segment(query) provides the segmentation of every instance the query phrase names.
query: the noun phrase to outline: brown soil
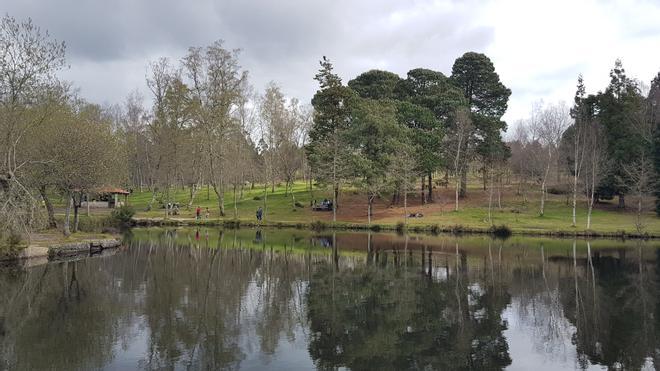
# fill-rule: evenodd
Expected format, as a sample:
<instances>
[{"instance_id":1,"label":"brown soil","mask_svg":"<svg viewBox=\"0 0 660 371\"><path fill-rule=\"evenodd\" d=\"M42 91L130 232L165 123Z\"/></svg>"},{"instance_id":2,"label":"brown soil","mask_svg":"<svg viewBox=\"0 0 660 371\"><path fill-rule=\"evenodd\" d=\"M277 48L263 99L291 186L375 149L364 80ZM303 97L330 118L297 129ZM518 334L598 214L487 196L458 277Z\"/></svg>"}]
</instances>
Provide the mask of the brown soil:
<instances>
[{"instance_id":1,"label":"brown soil","mask_svg":"<svg viewBox=\"0 0 660 371\"><path fill-rule=\"evenodd\" d=\"M437 215L454 210L455 192L453 188L438 187L434 189L434 202L422 204L419 192L408 195L408 214L415 213L420 213L424 215ZM354 223L364 223L367 219L367 198L363 195L359 195L352 191L345 191L340 194L337 213L337 220ZM376 223L380 220L395 218L404 215L403 199L393 206L389 197L376 198L373 204L372 221ZM458 200L461 208L488 207L489 192L482 189L469 188L467 197ZM522 195L516 195L516 185L502 187L501 194L501 201L504 207L511 207L513 203L522 203ZM597 203L594 209L609 211L620 211L616 199ZM528 205L532 205L540 200L540 193L534 190L527 192ZM546 199L557 202L566 202L569 196L548 194ZM326 221L332 221L332 212L314 212L314 216ZM497 190L493 192L493 207L497 207ZM625 211L633 213L633 208L630 203ZM632 199L626 201L632 202Z\"/></svg>"}]
</instances>

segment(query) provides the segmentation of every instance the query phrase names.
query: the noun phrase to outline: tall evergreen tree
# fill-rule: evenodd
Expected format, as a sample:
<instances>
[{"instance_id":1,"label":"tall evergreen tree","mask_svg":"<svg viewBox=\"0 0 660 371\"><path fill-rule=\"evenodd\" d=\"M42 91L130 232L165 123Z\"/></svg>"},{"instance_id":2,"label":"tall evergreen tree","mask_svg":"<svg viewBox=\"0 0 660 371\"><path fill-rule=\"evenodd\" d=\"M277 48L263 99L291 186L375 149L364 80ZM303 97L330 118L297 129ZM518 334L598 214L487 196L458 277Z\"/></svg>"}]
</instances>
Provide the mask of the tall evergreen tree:
<instances>
[{"instance_id":1,"label":"tall evergreen tree","mask_svg":"<svg viewBox=\"0 0 660 371\"><path fill-rule=\"evenodd\" d=\"M492 157L490 152L502 144L501 131L506 131L507 125L501 118L506 111L509 97L511 92L501 81L490 59L484 54L472 52L467 52L456 60L452 68L451 80L455 86L461 89L472 114L472 120L476 129L471 141L476 148L476 152L480 157L485 167ZM461 187L461 195L464 196L466 192L466 181L464 177ZM467 172L463 171L462 176L466 177Z\"/></svg>"},{"instance_id":2,"label":"tall evergreen tree","mask_svg":"<svg viewBox=\"0 0 660 371\"><path fill-rule=\"evenodd\" d=\"M654 194L656 197L656 212L659 217L660 215L660 179L656 179L660 173L660 71L652 81L647 99L648 115L653 128L653 153L654 167L656 178L653 184L654 190Z\"/></svg>"},{"instance_id":3,"label":"tall evergreen tree","mask_svg":"<svg viewBox=\"0 0 660 371\"><path fill-rule=\"evenodd\" d=\"M433 202L433 184L432 177L434 172L443 166L442 143L446 129L450 124L453 116L457 109L465 103L461 91L455 87L445 75L440 72L422 68L418 68L408 71L406 79L399 84L398 92L400 99L409 103L400 105L399 118L404 125L417 130L412 130L413 142L417 148L418 158L421 172L425 175L428 182L427 186L428 194L426 198L429 202ZM426 197L422 196L423 202ZM433 114L433 119L429 114Z\"/></svg>"},{"instance_id":4,"label":"tall evergreen tree","mask_svg":"<svg viewBox=\"0 0 660 371\"><path fill-rule=\"evenodd\" d=\"M396 114L396 103L388 100L358 99L353 101L352 107L352 123L350 133L350 142L352 150L357 155L353 157L354 178L359 187L366 191L368 204L367 214L369 225L371 222L374 200L385 191L392 190L395 184L389 177L389 173L394 155L407 140L405 128L398 124Z\"/></svg>"},{"instance_id":5,"label":"tall evergreen tree","mask_svg":"<svg viewBox=\"0 0 660 371\"><path fill-rule=\"evenodd\" d=\"M348 86L356 92L361 98L380 99L397 99L397 90L402 80L397 74L388 71L376 70L371 70L361 74L354 79L348 82Z\"/></svg>"},{"instance_id":6,"label":"tall evergreen tree","mask_svg":"<svg viewBox=\"0 0 660 371\"><path fill-rule=\"evenodd\" d=\"M315 77L319 84L319 89L311 100L314 111L313 124L309 134L310 141L306 148L307 154L316 176L319 180L331 184L333 191L333 221L336 221L336 212L338 205L337 201L341 183L348 177L351 152L346 148L346 144L349 140L348 135L350 124L350 101L355 98L355 93L349 88L343 85L340 77L334 73L332 63L324 56L320 63L321 68Z\"/></svg>"},{"instance_id":7,"label":"tall evergreen tree","mask_svg":"<svg viewBox=\"0 0 660 371\"><path fill-rule=\"evenodd\" d=\"M635 162L644 150L643 140L635 128L634 121L639 113L643 110L644 100L640 92L637 82L627 76L620 60L616 60L614 68L610 72L610 83L604 92L598 94L598 117L605 131L608 160L609 165L597 190L599 197L604 198L619 197L619 208L625 208L625 196L628 190L629 177L624 168L628 164Z\"/></svg>"}]
</instances>

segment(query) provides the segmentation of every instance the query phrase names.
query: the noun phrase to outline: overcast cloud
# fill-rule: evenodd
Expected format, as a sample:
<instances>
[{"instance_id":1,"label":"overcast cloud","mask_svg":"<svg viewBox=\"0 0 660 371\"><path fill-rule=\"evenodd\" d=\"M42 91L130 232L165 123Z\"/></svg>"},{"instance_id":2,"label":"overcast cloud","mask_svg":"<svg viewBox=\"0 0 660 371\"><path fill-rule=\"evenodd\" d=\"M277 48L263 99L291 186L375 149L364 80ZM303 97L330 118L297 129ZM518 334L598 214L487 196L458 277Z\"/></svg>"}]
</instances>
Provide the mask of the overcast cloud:
<instances>
[{"instance_id":1,"label":"overcast cloud","mask_svg":"<svg viewBox=\"0 0 660 371\"><path fill-rule=\"evenodd\" d=\"M423 67L439 70L449 75L454 60L467 51L484 52L492 59L504 84L513 90L506 119L510 124L525 116L535 100L571 102L578 73L583 73L589 92L601 89L608 83L608 73L616 58L621 58L629 75L647 82L660 70L660 1L488 1L284 0L188 0L0 0L1 10L17 18L31 17L36 24L67 44L67 58L71 68L61 74L79 88L83 97L98 103L122 103L129 92L137 88L150 100L144 81L148 62L162 56L179 60L190 46L204 46L222 38L228 48L242 48L241 63L249 71L252 84L260 91L271 79L281 85L286 94L308 102L316 89L314 78L321 55L329 56L345 82L363 71L374 68L390 70L403 76L412 68Z\"/></svg>"}]
</instances>

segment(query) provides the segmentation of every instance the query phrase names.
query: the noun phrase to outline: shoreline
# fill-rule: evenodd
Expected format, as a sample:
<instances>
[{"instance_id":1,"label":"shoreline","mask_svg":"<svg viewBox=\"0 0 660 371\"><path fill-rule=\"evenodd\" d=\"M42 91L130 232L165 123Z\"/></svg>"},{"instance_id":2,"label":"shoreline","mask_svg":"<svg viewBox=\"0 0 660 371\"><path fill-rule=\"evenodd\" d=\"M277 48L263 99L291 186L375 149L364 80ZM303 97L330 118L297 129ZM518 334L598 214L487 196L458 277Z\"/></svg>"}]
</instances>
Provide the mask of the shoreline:
<instances>
[{"instance_id":1,"label":"shoreline","mask_svg":"<svg viewBox=\"0 0 660 371\"><path fill-rule=\"evenodd\" d=\"M587 239L591 238L625 240L629 239L660 240L660 234L648 233L643 234L622 232L578 231L520 230L499 227L483 228L466 227L461 225L443 226L434 224L424 225L416 224L403 229L401 225L352 223L346 222L329 223L316 221L311 223L293 222L270 222L256 223L252 221L236 220L206 220L200 221L189 218L177 218L171 219L138 217L131 220L130 227L140 228L157 227L220 227L229 229L252 228L294 229L321 232L326 230L363 232L368 231L377 232L419 233L456 236L485 235L505 239L512 236L561 238L565 239L574 238ZM123 239L117 234L112 234L103 238L83 238L78 241L61 241L60 236L44 240L45 244L31 244L21 249L0 254L0 265L8 265L21 263L27 266L33 266L55 261L73 260L106 254L106 250L115 250L123 245Z\"/></svg>"},{"instance_id":2,"label":"shoreline","mask_svg":"<svg viewBox=\"0 0 660 371\"><path fill-rule=\"evenodd\" d=\"M521 236L538 237L573 238L639 239L660 239L660 234L654 233L632 233L623 231L615 232L606 232L578 230L574 231L558 230L546 230L512 229L507 226L494 226L490 228L467 227L460 225L439 225L435 224L421 225L410 225L404 230L400 225L386 224L371 224L343 222L313 222L309 223L295 222L269 222L257 223L250 221L228 219L224 220L204 220L200 221L188 218L176 218L172 219L139 217L132 219L131 227L193 227L256 228L260 227L271 228L287 228L320 231L327 229L332 230L387 232L403 232L458 235L491 235L497 237Z\"/></svg>"},{"instance_id":3,"label":"shoreline","mask_svg":"<svg viewBox=\"0 0 660 371\"><path fill-rule=\"evenodd\" d=\"M54 261L61 261L78 258L91 257L103 253L104 251L118 248L122 246L123 242L122 238L114 234L111 238L90 238L72 242L58 242L50 244L41 245L31 244L17 251L12 251L0 254L0 265L9 265L19 263L24 263L29 266L34 266L43 264Z\"/></svg>"}]
</instances>

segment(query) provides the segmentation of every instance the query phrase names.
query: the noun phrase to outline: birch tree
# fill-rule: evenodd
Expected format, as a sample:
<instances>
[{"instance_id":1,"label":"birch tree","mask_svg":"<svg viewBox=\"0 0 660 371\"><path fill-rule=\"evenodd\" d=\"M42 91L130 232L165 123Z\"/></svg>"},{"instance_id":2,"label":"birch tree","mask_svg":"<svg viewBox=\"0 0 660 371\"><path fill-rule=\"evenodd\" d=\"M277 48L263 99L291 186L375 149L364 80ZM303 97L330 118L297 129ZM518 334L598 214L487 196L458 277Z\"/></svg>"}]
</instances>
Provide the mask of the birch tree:
<instances>
[{"instance_id":1,"label":"birch tree","mask_svg":"<svg viewBox=\"0 0 660 371\"><path fill-rule=\"evenodd\" d=\"M189 82L194 108L194 118L196 127L203 133L204 142L199 144L202 148L206 159L208 179L218 199L218 206L220 215L225 216L224 196L225 187L228 183L226 177L226 149L229 137L236 124L236 111L240 105L242 97L245 92L244 87L247 77L247 71L242 70L238 60L239 50L228 50L224 48L222 41L217 41L206 47L191 47L183 60L183 66Z\"/></svg>"},{"instance_id":2,"label":"birch tree","mask_svg":"<svg viewBox=\"0 0 660 371\"><path fill-rule=\"evenodd\" d=\"M541 195L540 216L544 216L545 210L545 204L547 193L547 182L550 169L557 156L557 153L563 133L570 124L570 118L569 111L565 104L561 103L554 105L549 105L539 112L538 116L532 119L532 129L542 146L545 153L544 158L544 169L541 178Z\"/></svg>"},{"instance_id":3,"label":"birch tree","mask_svg":"<svg viewBox=\"0 0 660 371\"><path fill-rule=\"evenodd\" d=\"M585 153L583 174L585 191L587 198L587 214L586 229L591 230L593 208L596 200L596 190L608 165L606 154L606 149L607 143L603 132L604 130L597 118L593 114L593 110L595 97L591 96L587 98L586 103L590 106L589 110L592 114L584 127L585 133L585 139L584 143L585 149Z\"/></svg>"},{"instance_id":4,"label":"birch tree","mask_svg":"<svg viewBox=\"0 0 660 371\"><path fill-rule=\"evenodd\" d=\"M572 225L574 228L577 224L576 216L578 187L578 182L583 163L585 156L585 146L586 122L589 118L588 112L584 102L586 90L583 81L582 75L579 74L576 94L574 100L574 105L571 111L571 115L574 121L570 131L570 141L572 141L573 184L572 193Z\"/></svg>"},{"instance_id":5,"label":"birch tree","mask_svg":"<svg viewBox=\"0 0 660 371\"><path fill-rule=\"evenodd\" d=\"M468 140L472 135L475 128L468 110L466 109L459 109L456 113L453 128L451 132L451 140L450 144L452 161L455 180L455 211L459 212L459 200L461 192L461 182L463 178L463 172L466 168L465 163L469 157L468 150Z\"/></svg>"}]
</instances>

